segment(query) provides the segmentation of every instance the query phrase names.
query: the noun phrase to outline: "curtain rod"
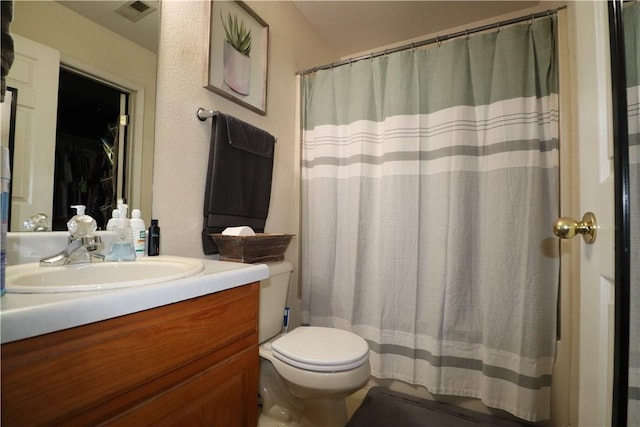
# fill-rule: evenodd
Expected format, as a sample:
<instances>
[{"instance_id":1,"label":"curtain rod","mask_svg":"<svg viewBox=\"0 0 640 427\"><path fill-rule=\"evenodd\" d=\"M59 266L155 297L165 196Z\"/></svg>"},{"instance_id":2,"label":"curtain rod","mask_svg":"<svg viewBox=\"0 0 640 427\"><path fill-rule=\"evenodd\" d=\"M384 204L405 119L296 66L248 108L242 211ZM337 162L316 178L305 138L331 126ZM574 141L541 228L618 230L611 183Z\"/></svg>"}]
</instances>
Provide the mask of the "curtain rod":
<instances>
[{"instance_id":1,"label":"curtain rod","mask_svg":"<svg viewBox=\"0 0 640 427\"><path fill-rule=\"evenodd\" d=\"M366 59L370 59L385 55L432 44L450 40L455 38L496 28L499 30L502 27L529 20L533 20L541 17L550 16L556 13L560 10L567 9L566 5L560 7L519 17L493 23L462 31L457 32L403 45L398 47L387 49L360 56L347 59L297 72L296 75L304 75L348 64Z\"/></svg>"}]
</instances>

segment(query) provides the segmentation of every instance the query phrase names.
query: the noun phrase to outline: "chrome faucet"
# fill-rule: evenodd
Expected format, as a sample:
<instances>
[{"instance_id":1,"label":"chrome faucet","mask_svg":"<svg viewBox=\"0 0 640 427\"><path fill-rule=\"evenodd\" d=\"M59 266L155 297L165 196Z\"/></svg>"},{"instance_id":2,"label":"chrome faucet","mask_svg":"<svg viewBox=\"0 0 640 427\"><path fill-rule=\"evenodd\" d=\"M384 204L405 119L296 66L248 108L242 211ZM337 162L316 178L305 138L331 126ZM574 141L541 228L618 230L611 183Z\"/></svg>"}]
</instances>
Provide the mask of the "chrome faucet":
<instances>
[{"instance_id":1,"label":"chrome faucet","mask_svg":"<svg viewBox=\"0 0 640 427\"><path fill-rule=\"evenodd\" d=\"M95 220L90 216L85 214L85 205L74 205L70 206L78 211L67 223L70 235L66 248L59 253L40 260L40 266L59 266L78 263L82 263L101 262L105 260L105 256L99 252L104 247L100 237L94 235L97 225Z\"/></svg>"},{"instance_id":2,"label":"chrome faucet","mask_svg":"<svg viewBox=\"0 0 640 427\"><path fill-rule=\"evenodd\" d=\"M104 247L100 236L86 236L76 238L70 237L68 245L64 250L57 254L44 258L40 260L40 266L59 266L78 263L84 263L101 262L105 261L105 256L100 251Z\"/></svg>"}]
</instances>

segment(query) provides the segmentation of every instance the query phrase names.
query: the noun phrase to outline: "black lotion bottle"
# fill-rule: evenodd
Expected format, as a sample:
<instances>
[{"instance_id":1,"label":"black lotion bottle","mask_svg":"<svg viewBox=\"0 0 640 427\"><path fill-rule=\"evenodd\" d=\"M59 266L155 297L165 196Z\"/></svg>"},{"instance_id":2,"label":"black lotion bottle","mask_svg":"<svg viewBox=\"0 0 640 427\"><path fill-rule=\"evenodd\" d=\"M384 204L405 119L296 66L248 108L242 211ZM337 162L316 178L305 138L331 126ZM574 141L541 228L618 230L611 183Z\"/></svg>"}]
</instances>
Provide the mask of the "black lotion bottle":
<instances>
[{"instance_id":1,"label":"black lotion bottle","mask_svg":"<svg viewBox=\"0 0 640 427\"><path fill-rule=\"evenodd\" d=\"M158 219L151 219L151 225L149 228L147 238L147 256L155 256L159 255L160 251L160 228L158 225Z\"/></svg>"}]
</instances>

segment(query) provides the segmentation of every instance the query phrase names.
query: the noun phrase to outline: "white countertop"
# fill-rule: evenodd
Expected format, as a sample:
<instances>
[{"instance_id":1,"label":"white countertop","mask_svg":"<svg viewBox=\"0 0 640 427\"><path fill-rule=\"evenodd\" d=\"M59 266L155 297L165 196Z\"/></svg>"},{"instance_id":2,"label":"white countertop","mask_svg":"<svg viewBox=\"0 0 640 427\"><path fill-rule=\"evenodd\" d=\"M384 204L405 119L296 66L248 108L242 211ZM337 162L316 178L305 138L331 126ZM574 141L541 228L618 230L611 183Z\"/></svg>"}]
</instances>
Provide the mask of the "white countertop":
<instances>
[{"instance_id":1,"label":"white countertop","mask_svg":"<svg viewBox=\"0 0 640 427\"><path fill-rule=\"evenodd\" d=\"M137 312L229 289L249 283L263 280L269 277L269 268L263 264L247 264L208 260L202 260L205 270L197 275L165 282L111 290L75 292L70 293L14 294L8 293L0 298L0 342L5 343Z\"/></svg>"}]
</instances>

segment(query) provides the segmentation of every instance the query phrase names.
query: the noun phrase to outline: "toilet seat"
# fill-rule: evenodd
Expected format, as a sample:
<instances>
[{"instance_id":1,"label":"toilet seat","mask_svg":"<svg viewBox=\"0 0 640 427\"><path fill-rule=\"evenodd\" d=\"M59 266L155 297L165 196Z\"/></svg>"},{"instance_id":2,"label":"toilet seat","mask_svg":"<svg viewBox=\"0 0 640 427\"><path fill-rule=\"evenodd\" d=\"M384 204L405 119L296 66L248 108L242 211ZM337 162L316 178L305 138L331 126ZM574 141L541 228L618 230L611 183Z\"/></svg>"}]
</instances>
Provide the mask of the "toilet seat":
<instances>
[{"instance_id":1,"label":"toilet seat","mask_svg":"<svg viewBox=\"0 0 640 427\"><path fill-rule=\"evenodd\" d=\"M365 340L357 335L348 331L333 328L319 327L299 327L272 342L271 347L274 357L294 367L317 372L336 372L354 369L364 364L369 359L369 347Z\"/></svg>"}]
</instances>

